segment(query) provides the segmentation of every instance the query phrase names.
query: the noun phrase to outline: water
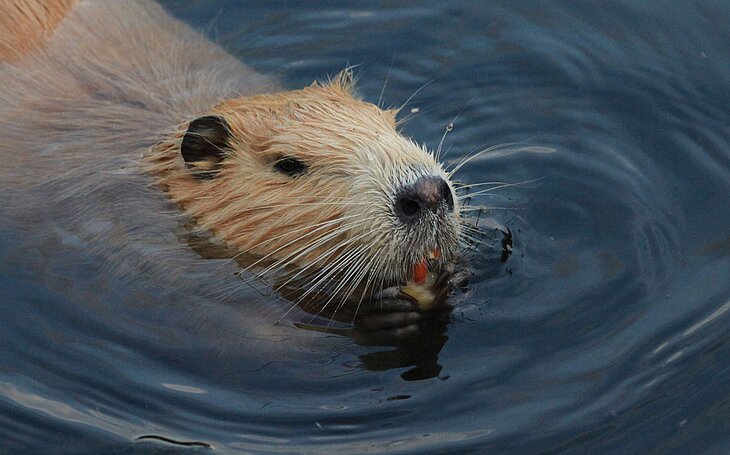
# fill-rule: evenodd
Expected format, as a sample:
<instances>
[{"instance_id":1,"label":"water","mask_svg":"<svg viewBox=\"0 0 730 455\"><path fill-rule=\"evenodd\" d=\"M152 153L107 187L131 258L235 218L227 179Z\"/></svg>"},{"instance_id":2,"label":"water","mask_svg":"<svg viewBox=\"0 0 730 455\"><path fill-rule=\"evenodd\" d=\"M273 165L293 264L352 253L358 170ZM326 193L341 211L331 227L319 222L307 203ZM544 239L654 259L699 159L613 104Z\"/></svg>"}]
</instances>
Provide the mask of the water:
<instances>
[{"instance_id":1,"label":"water","mask_svg":"<svg viewBox=\"0 0 730 455\"><path fill-rule=\"evenodd\" d=\"M0 443L3 452L117 453L206 451L209 444L218 452L350 453L730 453L730 110L730 5L723 2L411 2L386 3L322 2L317 7L282 2L164 1L173 14L206 32L258 71L277 76L287 88L297 88L356 63L361 95L371 101L397 106L420 88L403 114L418 110L403 131L436 148L447 124L455 123L444 144L450 164L483 147L504 146L469 163L458 176L463 182L516 182L478 199L491 209L483 214L510 229L514 252L495 268L493 252L482 252L470 260L476 273L466 291L453 297L455 308L447 324L435 323L431 336L404 348L362 346L349 338L282 326L279 336L257 337L238 329L237 321L253 318L250 305L188 302L184 296L146 295L131 281L104 275L93 257L43 256L45 248L8 223L1 228ZM187 447L138 437L146 434L199 444Z\"/></svg>"}]
</instances>

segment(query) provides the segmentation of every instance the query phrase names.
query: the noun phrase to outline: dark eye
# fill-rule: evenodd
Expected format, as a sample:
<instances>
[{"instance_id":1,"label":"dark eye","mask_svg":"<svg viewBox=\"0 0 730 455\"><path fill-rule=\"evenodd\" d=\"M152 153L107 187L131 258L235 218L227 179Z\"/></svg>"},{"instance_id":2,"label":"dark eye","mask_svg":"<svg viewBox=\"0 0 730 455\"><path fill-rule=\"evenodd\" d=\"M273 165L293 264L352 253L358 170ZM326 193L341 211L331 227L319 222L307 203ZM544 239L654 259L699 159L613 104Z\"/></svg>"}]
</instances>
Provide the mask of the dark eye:
<instances>
[{"instance_id":1,"label":"dark eye","mask_svg":"<svg viewBox=\"0 0 730 455\"><path fill-rule=\"evenodd\" d=\"M275 163L274 167L277 171L285 174L292 177L303 173L307 171L307 166L296 158L288 157L283 157Z\"/></svg>"}]
</instances>

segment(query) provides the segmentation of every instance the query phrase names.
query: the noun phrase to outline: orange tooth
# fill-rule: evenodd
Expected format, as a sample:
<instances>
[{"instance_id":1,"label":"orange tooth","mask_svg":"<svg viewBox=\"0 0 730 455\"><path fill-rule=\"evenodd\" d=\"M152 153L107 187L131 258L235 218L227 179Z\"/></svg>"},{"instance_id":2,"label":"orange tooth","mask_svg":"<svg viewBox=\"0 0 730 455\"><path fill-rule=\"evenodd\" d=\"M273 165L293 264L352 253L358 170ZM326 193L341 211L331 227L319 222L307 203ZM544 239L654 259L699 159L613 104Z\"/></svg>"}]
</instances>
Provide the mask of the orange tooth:
<instances>
[{"instance_id":1,"label":"orange tooth","mask_svg":"<svg viewBox=\"0 0 730 455\"><path fill-rule=\"evenodd\" d=\"M419 283L419 284L425 282L427 275L427 263L425 258L423 260L416 264L414 268L413 274L413 278L414 282Z\"/></svg>"}]
</instances>

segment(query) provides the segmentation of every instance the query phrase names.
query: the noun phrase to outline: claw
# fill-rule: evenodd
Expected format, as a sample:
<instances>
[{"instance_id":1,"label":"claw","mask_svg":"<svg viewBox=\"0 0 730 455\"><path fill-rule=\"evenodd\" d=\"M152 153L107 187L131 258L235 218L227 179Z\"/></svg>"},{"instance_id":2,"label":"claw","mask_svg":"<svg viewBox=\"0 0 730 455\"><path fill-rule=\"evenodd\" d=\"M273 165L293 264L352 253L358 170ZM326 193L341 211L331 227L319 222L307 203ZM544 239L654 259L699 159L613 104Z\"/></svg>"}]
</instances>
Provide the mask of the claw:
<instances>
[{"instance_id":1,"label":"claw","mask_svg":"<svg viewBox=\"0 0 730 455\"><path fill-rule=\"evenodd\" d=\"M371 333L378 332L379 336L392 335L405 327L416 327L422 317L418 310L418 302L410 296L401 292L401 287L393 286L384 289L377 293L361 308L364 312L355 318L355 323L358 328L367 332L369 338Z\"/></svg>"},{"instance_id":2,"label":"claw","mask_svg":"<svg viewBox=\"0 0 730 455\"><path fill-rule=\"evenodd\" d=\"M452 275L451 273L445 270L443 270L434 283L433 288L435 289L439 289L448 283Z\"/></svg>"},{"instance_id":3,"label":"claw","mask_svg":"<svg viewBox=\"0 0 730 455\"><path fill-rule=\"evenodd\" d=\"M448 297L453 288L450 282L446 284L446 285L442 287L436 295L434 299L434 307L438 307L443 305Z\"/></svg>"},{"instance_id":4,"label":"claw","mask_svg":"<svg viewBox=\"0 0 730 455\"><path fill-rule=\"evenodd\" d=\"M452 286L456 287L461 288L465 287L468 281L474 274L472 270L468 269L463 269L458 271L452 275L449 281Z\"/></svg>"},{"instance_id":5,"label":"claw","mask_svg":"<svg viewBox=\"0 0 730 455\"><path fill-rule=\"evenodd\" d=\"M419 324L424 320L425 314L416 298L403 292L401 286L391 286L376 293L360 307L361 312L355 319L355 325L361 337L371 340L393 340L402 339L419 331ZM441 268L441 272L430 288L435 294L432 304L427 309L438 311L448 307L446 301L454 288L464 286L472 274L469 269L459 270L454 263L447 263Z\"/></svg>"},{"instance_id":6,"label":"claw","mask_svg":"<svg viewBox=\"0 0 730 455\"><path fill-rule=\"evenodd\" d=\"M373 299L377 301L387 299L393 299L398 298L399 294L401 294L401 288L398 286L391 286L380 291L374 294Z\"/></svg>"}]
</instances>

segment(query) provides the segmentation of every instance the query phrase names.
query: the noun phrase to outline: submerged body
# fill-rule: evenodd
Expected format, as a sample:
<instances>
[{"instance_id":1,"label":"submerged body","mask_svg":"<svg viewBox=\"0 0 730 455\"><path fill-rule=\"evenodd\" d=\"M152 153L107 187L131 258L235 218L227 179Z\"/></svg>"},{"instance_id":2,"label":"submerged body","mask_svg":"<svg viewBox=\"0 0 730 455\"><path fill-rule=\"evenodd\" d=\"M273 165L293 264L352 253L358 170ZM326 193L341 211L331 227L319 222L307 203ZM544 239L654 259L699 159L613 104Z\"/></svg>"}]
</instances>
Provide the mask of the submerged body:
<instances>
[{"instance_id":1,"label":"submerged body","mask_svg":"<svg viewBox=\"0 0 730 455\"><path fill-rule=\"evenodd\" d=\"M228 98L276 89L277 85L247 67L185 25L174 20L153 2L103 0L74 2L42 46L0 63L0 125L4 132L0 156L4 164L0 170L1 206L6 220L17 224L39 243L41 238L91 251L103 258L110 271L129 277L145 276L147 280L181 291L190 288L189 275L206 270L196 253L178 242L175 233L180 225L180 212L153 186L154 180L140 168L143 154L184 122L206 111L214 103ZM216 289L215 276L210 286L194 286L199 291ZM3 8L13 8L6 1Z\"/></svg>"},{"instance_id":2,"label":"submerged body","mask_svg":"<svg viewBox=\"0 0 730 455\"><path fill-rule=\"evenodd\" d=\"M3 24L0 72L0 124L4 133L0 156L5 164L0 171L3 216L30 232L33 243L44 240L99 255L112 273L148 282L184 295L218 296L230 294L230 262L217 272L178 236L182 223L194 224L193 232L205 232L239 256L250 255L267 270L296 269L283 285L304 281L305 297L316 287L346 294L375 292L409 280L411 272L429 256L442 263L454 257L459 238L459 212L448 176L430 154L396 132L395 114L354 98L347 71L330 82L283 93L273 81L256 73L188 27L169 17L158 5L147 1L47 1L59 10L42 35L12 43L12 24ZM24 1L4 2L5 9Z\"/></svg>"}]
</instances>

